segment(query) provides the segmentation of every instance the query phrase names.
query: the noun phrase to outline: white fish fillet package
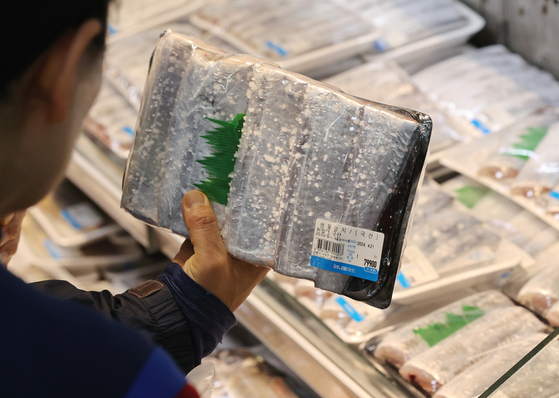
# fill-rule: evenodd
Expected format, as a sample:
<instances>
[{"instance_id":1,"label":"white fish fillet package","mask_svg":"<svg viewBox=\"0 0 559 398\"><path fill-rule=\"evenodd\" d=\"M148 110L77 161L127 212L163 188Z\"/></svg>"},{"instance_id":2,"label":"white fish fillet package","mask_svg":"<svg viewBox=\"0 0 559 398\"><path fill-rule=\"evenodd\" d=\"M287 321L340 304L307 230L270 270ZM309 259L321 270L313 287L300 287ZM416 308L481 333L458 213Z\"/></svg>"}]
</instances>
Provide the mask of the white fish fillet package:
<instances>
[{"instance_id":1,"label":"white fish fillet package","mask_svg":"<svg viewBox=\"0 0 559 398\"><path fill-rule=\"evenodd\" d=\"M315 281L316 286L383 308L389 305L418 185L422 178L431 130L431 119L422 113L375 103L347 95L336 88L284 70L266 61L247 55L228 56L220 50L199 40L167 31L162 37L154 53L132 149L124 179L122 208L149 224L188 236L181 212L181 199L187 191L199 188L209 197L216 212L226 247L233 256L252 263L270 267L282 274Z\"/></svg>"}]
</instances>

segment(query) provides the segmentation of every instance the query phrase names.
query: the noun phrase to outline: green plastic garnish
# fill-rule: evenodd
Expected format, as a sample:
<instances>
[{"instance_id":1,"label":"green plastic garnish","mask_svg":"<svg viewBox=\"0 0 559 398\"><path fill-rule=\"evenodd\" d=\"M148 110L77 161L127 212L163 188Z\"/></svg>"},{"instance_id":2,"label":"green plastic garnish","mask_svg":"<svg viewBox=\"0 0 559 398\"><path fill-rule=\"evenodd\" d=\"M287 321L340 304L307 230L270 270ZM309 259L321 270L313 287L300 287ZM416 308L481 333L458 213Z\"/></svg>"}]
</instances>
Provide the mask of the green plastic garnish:
<instances>
[{"instance_id":1,"label":"green plastic garnish","mask_svg":"<svg viewBox=\"0 0 559 398\"><path fill-rule=\"evenodd\" d=\"M532 127L528 129L528 133L519 137L521 137L521 141L512 145L514 149L510 149L503 153L508 156L513 156L521 159L526 161L530 158L529 154L535 150L547 133L548 129L544 127Z\"/></svg>"},{"instance_id":2,"label":"green plastic garnish","mask_svg":"<svg viewBox=\"0 0 559 398\"><path fill-rule=\"evenodd\" d=\"M465 186L454 191L457 193L456 199L467 207L467 208L471 209L477 204L479 200L483 198L490 190L489 188L481 186Z\"/></svg>"},{"instance_id":3,"label":"green plastic garnish","mask_svg":"<svg viewBox=\"0 0 559 398\"><path fill-rule=\"evenodd\" d=\"M223 205L227 205L230 188L231 177L236 161L235 155L238 149L241 137L245 114L236 114L234 119L230 122L207 118L210 121L220 126L213 131L209 131L208 135L202 136L209 144L215 152L210 156L198 161L209 174L209 178L199 184L193 184L198 188L212 201Z\"/></svg>"},{"instance_id":4,"label":"green plastic garnish","mask_svg":"<svg viewBox=\"0 0 559 398\"><path fill-rule=\"evenodd\" d=\"M428 325L423 328L416 328L412 331L418 335L431 347L443 340L464 327L468 324L483 316L485 313L481 308L464 305L466 306L462 306L462 313L458 315L451 313L445 313L446 320L444 324L439 322Z\"/></svg>"}]
</instances>

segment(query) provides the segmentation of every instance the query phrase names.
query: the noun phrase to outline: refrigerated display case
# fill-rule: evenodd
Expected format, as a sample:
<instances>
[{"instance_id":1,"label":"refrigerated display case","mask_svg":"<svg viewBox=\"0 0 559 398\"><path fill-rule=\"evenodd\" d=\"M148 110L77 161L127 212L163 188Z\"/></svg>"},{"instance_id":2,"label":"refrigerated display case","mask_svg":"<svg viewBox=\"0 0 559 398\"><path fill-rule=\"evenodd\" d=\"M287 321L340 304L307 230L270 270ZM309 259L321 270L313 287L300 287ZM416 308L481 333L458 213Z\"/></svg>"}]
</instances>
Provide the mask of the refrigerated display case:
<instances>
[{"instance_id":1,"label":"refrigerated display case","mask_svg":"<svg viewBox=\"0 0 559 398\"><path fill-rule=\"evenodd\" d=\"M480 292L502 287L513 299L527 279L535 274L535 270L548 264L553 257L553 245L548 243L556 239L553 227L540 236L542 245L536 247L529 236L520 236L514 243L501 227L509 222L519 228L530 218L522 204L512 202L493 191L488 197L478 195L474 203L466 191L457 192L465 183L451 179L440 188L448 193L453 206L463 206L460 210L484 223L498 243L499 253L507 261L483 263L483 267L473 267L466 272L449 272L444 278L423 281L413 288L404 286L414 274L411 270L394 297L394 304L385 312L366 311L350 300L318 292L304 283L287 281L278 275L267 277L235 314L241 325L259 341L315 395L326 398L405 397L427 397L426 392L416 384L410 384L395 367L380 362L370 355L382 339L406 323L427 315L447 305ZM96 141L90 133L79 138L66 176L150 253L160 251L172 259L184 239L164 231L153 229L120 209L125 154L116 162L108 144L100 145L99 134ZM145 32L146 25L140 35L131 30L125 35L116 35L110 40L107 67L109 77L105 83L110 95L101 96L99 106L114 95L120 95L117 108L126 110L127 118L103 119L103 112L92 113L92 119L106 123L103 131L131 129L132 120L138 109L138 100L143 88L142 73L146 73L150 51L138 38ZM423 38L394 49L349 57L345 50L335 54L345 59L344 68L359 68L331 79L335 85L349 83L360 90L359 81L348 82L345 78L365 75L374 81L369 71L383 69L378 60L402 59L419 65L426 55L466 40L482 23L478 17L458 4L467 22L454 32ZM278 61L312 73L328 75L336 64L323 48L313 53ZM411 104L430 93L421 93L412 79L388 61L396 87L402 90L411 88L413 98L407 98ZM199 21L205 9L191 18L199 27L187 27L206 39L214 37L244 47L224 32ZM485 203L493 203L518 214L521 221L501 218L493 213L483 212ZM507 381L522 377L522 368L528 374L532 368L525 368L521 360L514 373L506 372ZM360 324L360 317L370 320L366 328L348 330L348 325ZM497 398L513 398L501 390L496 390L491 396ZM444 229L426 229L421 233L439 236ZM151 44L156 42L155 29L144 36ZM488 252L473 250L475 262ZM130 53L119 52L118 45L124 48L129 47ZM556 340L557 331L543 341ZM538 220L532 220L534 230L539 228ZM412 250L410 255L415 259L422 257ZM450 177L446 168L439 176ZM135 40L139 40L139 46L132 48ZM498 216L512 216L504 211ZM145 63L137 63L137 59L145 59ZM375 62L363 66L366 60ZM449 57L457 54L449 50ZM382 83L386 77L379 74Z\"/></svg>"}]
</instances>

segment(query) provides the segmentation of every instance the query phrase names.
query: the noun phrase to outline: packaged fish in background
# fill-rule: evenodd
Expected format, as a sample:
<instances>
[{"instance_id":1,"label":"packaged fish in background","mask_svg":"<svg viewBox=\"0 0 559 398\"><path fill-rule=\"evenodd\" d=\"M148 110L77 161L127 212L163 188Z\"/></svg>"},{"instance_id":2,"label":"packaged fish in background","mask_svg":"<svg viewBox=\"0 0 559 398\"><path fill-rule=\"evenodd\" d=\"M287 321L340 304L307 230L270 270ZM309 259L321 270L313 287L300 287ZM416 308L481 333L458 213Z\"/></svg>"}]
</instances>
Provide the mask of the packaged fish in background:
<instances>
[{"instance_id":1,"label":"packaged fish in background","mask_svg":"<svg viewBox=\"0 0 559 398\"><path fill-rule=\"evenodd\" d=\"M134 144L124 181L123 208L148 223L188 236L181 214L181 199L185 192L198 187L212 200L226 245L231 254L246 261L271 267L281 274L315 281L317 287L342 294L383 308L389 304L416 190L422 176L431 128L431 118L418 112L373 103L347 95L330 86L281 69L260 59L245 55L229 56L217 49L196 39L168 32L162 38L155 52Z\"/></svg>"},{"instance_id":2,"label":"packaged fish in background","mask_svg":"<svg viewBox=\"0 0 559 398\"><path fill-rule=\"evenodd\" d=\"M35 206L28 209L29 213L37 223L47 234L54 244L64 247L78 247L93 243L122 231L121 227L115 223L100 209L89 200L90 199L66 179L59 187Z\"/></svg>"},{"instance_id":3,"label":"packaged fish in background","mask_svg":"<svg viewBox=\"0 0 559 398\"><path fill-rule=\"evenodd\" d=\"M214 388L212 398L297 398L298 396L291 388L292 383L288 383L283 375L269 364L260 356L252 354L249 350L241 349L236 349L232 350L226 350L205 358L203 363L207 364L212 363L215 369L215 377Z\"/></svg>"},{"instance_id":4,"label":"packaged fish in background","mask_svg":"<svg viewBox=\"0 0 559 398\"><path fill-rule=\"evenodd\" d=\"M509 397L528 398L558 398L557 381L559 377L559 366L557 366L557 359L559 355L559 342L556 336L527 362L524 364L514 373L489 396L492 398Z\"/></svg>"},{"instance_id":5,"label":"packaged fish in background","mask_svg":"<svg viewBox=\"0 0 559 398\"><path fill-rule=\"evenodd\" d=\"M487 354L477 363L461 373L440 389L434 396L434 398L477 398L527 354L542 341L548 336L542 333L536 333L520 340L491 351Z\"/></svg>"},{"instance_id":6,"label":"packaged fish in background","mask_svg":"<svg viewBox=\"0 0 559 398\"><path fill-rule=\"evenodd\" d=\"M333 2L314 0L303 3L293 0L283 0L279 3L274 1L248 0L210 2L197 12L191 20L197 26L207 29L212 26L226 33L225 40L229 39L234 44L241 43L241 48L250 53L270 59L277 60L288 56L292 57L330 45L370 34L374 29L370 23L351 11Z\"/></svg>"},{"instance_id":7,"label":"packaged fish in background","mask_svg":"<svg viewBox=\"0 0 559 398\"><path fill-rule=\"evenodd\" d=\"M559 262L555 262L532 277L522 288L518 294L517 301L533 311L545 317L547 312L555 303L559 301Z\"/></svg>"},{"instance_id":8,"label":"packaged fish in background","mask_svg":"<svg viewBox=\"0 0 559 398\"><path fill-rule=\"evenodd\" d=\"M413 76L414 82L457 122L466 130L470 129L473 134L485 135L499 131L548 106L559 107L559 84L550 74L529 65L519 56L511 53L502 45L486 47L457 56L421 71Z\"/></svg>"},{"instance_id":9,"label":"packaged fish in background","mask_svg":"<svg viewBox=\"0 0 559 398\"><path fill-rule=\"evenodd\" d=\"M174 20L178 17L187 15L199 7L205 2L200 0L161 0L157 1L145 0L121 0L110 4L108 21L109 27L110 40L119 39L133 34L137 32L146 30L166 22Z\"/></svg>"},{"instance_id":10,"label":"packaged fish in background","mask_svg":"<svg viewBox=\"0 0 559 398\"><path fill-rule=\"evenodd\" d=\"M559 241L559 232L555 229L516 203L487 187L465 176L460 176L444 182L442 187L454 196L456 200L472 211L475 216L486 224L488 228L502 238L510 240L531 256L536 256Z\"/></svg>"},{"instance_id":11,"label":"packaged fish in background","mask_svg":"<svg viewBox=\"0 0 559 398\"><path fill-rule=\"evenodd\" d=\"M409 0L405 1L385 0L370 0L354 2L335 0L315 0L303 2L292 0L283 0L278 3L270 0L236 0L230 1L218 0L207 4L191 16L191 22L201 28L212 32L249 54L274 60L287 68L300 72L309 72L323 64L336 62L363 52L382 53L424 40L417 48L431 49L433 38L439 47L449 47L450 35L454 34L452 44L458 38L466 41L468 37L483 26L482 20L470 10L454 0Z\"/></svg>"},{"instance_id":12,"label":"packaged fish in background","mask_svg":"<svg viewBox=\"0 0 559 398\"><path fill-rule=\"evenodd\" d=\"M339 3L343 3L348 8L362 16L369 21L382 32L382 36L374 42L375 51L382 52L399 47L405 44L462 26L466 24L466 19L454 2L446 0L394 1L387 1L381 2L373 0L365 1L352 1L334 0Z\"/></svg>"},{"instance_id":13,"label":"packaged fish in background","mask_svg":"<svg viewBox=\"0 0 559 398\"><path fill-rule=\"evenodd\" d=\"M500 237L484 227L482 223L473 216L454 207L449 207L427 219L418 221L411 227L406 253L412 249L417 250L423 254L439 275L451 273L464 267L468 267L494 258L500 241ZM482 259L479 255L478 261L455 262L458 258L481 246L487 253Z\"/></svg>"},{"instance_id":14,"label":"packaged fish in background","mask_svg":"<svg viewBox=\"0 0 559 398\"><path fill-rule=\"evenodd\" d=\"M22 235L19 250L26 259L27 263L38 266L61 267L76 273L91 273L98 279L97 270L104 267L138 261L143 257L144 253L136 242L127 240L125 244L115 243L113 237L81 247L68 247L60 246L53 242L38 224L30 217L26 217L22 225Z\"/></svg>"},{"instance_id":15,"label":"packaged fish in background","mask_svg":"<svg viewBox=\"0 0 559 398\"><path fill-rule=\"evenodd\" d=\"M489 316L493 311L507 307L512 307L513 303L503 294L497 291L485 291L462 299L437 310L421 318L411 322L392 332L388 333L377 347L373 356L378 360L389 363L399 368L408 361L435 346L471 322L481 317Z\"/></svg>"},{"instance_id":16,"label":"packaged fish in background","mask_svg":"<svg viewBox=\"0 0 559 398\"><path fill-rule=\"evenodd\" d=\"M555 190L559 175L555 153L556 141L559 136L557 128L558 108L547 108L542 109L531 116L502 131L445 151L440 157L439 162L445 166L489 187L517 204L556 230L559 230L559 220L554 217L559 206L559 195ZM535 224L527 223L528 229ZM531 250L539 250L536 245Z\"/></svg>"},{"instance_id":17,"label":"packaged fish in background","mask_svg":"<svg viewBox=\"0 0 559 398\"><path fill-rule=\"evenodd\" d=\"M430 115L434 123L430 149L435 152L460 142L468 140L471 136L465 135L453 128L441 110L417 88L408 74L394 62L383 62L377 61L363 65L327 79L326 83L333 85L352 95L396 106L420 110Z\"/></svg>"},{"instance_id":18,"label":"packaged fish in background","mask_svg":"<svg viewBox=\"0 0 559 398\"><path fill-rule=\"evenodd\" d=\"M525 167L526 162L537 156L537 151L542 149L546 138L550 135L554 136L558 134L551 130L553 125L559 121L559 110L554 108L546 108L528 118L517 123L499 134L499 139L494 152L487 158L484 161L478 172L482 176L487 176L498 180L515 179Z\"/></svg>"},{"instance_id":19,"label":"packaged fish in background","mask_svg":"<svg viewBox=\"0 0 559 398\"><path fill-rule=\"evenodd\" d=\"M113 158L120 164L124 165L128 157L132 145L134 133L138 112L125 98L110 85L104 81L100 92L84 124L85 133L94 140L100 147L105 149L114 154Z\"/></svg>"},{"instance_id":20,"label":"packaged fish in background","mask_svg":"<svg viewBox=\"0 0 559 398\"><path fill-rule=\"evenodd\" d=\"M514 306L490 312L478 318L465 326L460 330L429 349L406 362L400 369L400 374L409 381L420 386L423 390L430 394L434 394L457 375L467 369L482 358L484 354L490 355L491 350L522 339L532 334L545 331L546 326L535 317L532 313L521 307ZM478 310L480 314L484 311Z\"/></svg>"},{"instance_id":21,"label":"packaged fish in background","mask_svg":"<svg viewBox=\"0 0 559 398\"><path fill-rule=\"evenodd\" d=\"M559 123L555 123L550 127L538 146L529 154L523 155L530 158L515 179L512 185L511 191L513 195L522 195L530 199L535 198L549 194L559 182L559 154L557 150L559 146Z\"/></svg>"}]
</instances>

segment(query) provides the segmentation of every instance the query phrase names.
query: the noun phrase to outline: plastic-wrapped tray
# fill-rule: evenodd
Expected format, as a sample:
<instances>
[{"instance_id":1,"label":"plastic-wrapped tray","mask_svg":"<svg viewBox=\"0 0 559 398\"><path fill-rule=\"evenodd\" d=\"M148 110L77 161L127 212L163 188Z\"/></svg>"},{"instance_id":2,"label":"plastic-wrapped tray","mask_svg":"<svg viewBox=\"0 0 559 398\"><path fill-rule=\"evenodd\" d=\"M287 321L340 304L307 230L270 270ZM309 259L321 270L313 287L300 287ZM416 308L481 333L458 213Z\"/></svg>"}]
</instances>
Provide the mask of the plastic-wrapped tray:
<instances>
[{"instance_id":1,"label":"plastic-wrapped tray","mask_svg":"<svg viewBox=\"0 0 559 398\"><path fill-rule=\"evenodd\" d=\"M54 267L63 267L70 271L91 270L112 265L121 264L137 261L143 257L143 252L135 242L124 245L118 245L114 244L108 240L92 244L86 247L81 248L69 247L62 247L55 244L32 218L26 216L22 228L22 239L26 242L19 248L27 263L32 265Z\"/></svg>"},{"instance_id":2,"label":"plastic-wrapped tray","mask_svg":"<svg viewBox=\"0 0 559 398\"><path fill-rule=\"evenodd\" d=\"M188 236L181 214L181 199L185 192L197 187L206 193L213 203L227 248L236 257L273 268L280 273L316 281L317 286L381 306L388 306L417 186L422 178L431 128L431 118L418 112L379 104L350 96L332 87L284 70L263 60L245 55L228 56L221 51L196 39L168 32L162 38L155 52L125 179L122 207L145 222Z\"/></svg>"},{"instance_id":3,"label":"plastic-wrapped tray","mask_svg":"<svg viewBox=\"0 0 559 398\"><path fill-rule=\"evenodd\" d=\"M361 53L372 51L379 53L383 59L407 59L463 43L484 26L484 20L469 8L454 0L428 0L401 2L386 1L347 2L343 1L317 0L302 3L295 0L284 0L280 6L277 2L254 0L237 0L224 3L219 1L205 6L191 16L192 23L203 29L213 32L246 53L261 57L273 59L285 68L299 72L308 72L327 63L331 63ZM427 20L435 25L421 28ZM408 13L407 8L416 10Z\"/></svg>"},{"instance_id":4,"label":"plastic-wrapped tray","mask_svg":"<svg viewBox=\"0 0 559 398\"><path fill-rule=\"evenodd\" d=\"M28 209L29 213L46 233L55 245L65 247L78 247L93 243L123 230L115 223L74 186L67 180L52 193L37 205Z\"/></svg>"},{"instance_id":5,"label":"plastic-wrapped tray","mask_svg":"<svg viewBox=\"0 0 559 398\"><path fill-rule=\"evenodd\" d=\"M544 221L559 231L559 194L555 185L559 185L559 171L557 167L558 159L555 141L559 140L559 123L557 119L559 112L556 108L546 108L538 113L498 133L450 149L442 154L440 161L443 165L464 175L486 186L508 198Z\"/></svg>"},{"instance_id":6,"label":"plastic-wrapped tray","mask_svg":"<svg viewBox=\"0 0 559 398\"><path fill-rule=\"evenodd\" d=\"M533 259L514 244L491 231L485 225L457 203L451 196L441 190L435 182L428 182L422 188L419 198L413 225L409 234L408 241L393 297L394 303L407 304L434 299L438 294L450 292L458 287L474 286L484 283L491 283L498 280L500 276L510 274L510 270L519 265L527 267L533 264Z\"/></svg>"},{"instance_id":7,"label":"plastic-wrapped tray","mask_svg":"<svg viewBox=\"0 0 559 398\"><path fill-rule=\"evenodd\" d=\"M110 42L115 41L134 34L154 27L176 19L189 14L204 4L205 0L160 0L156 1L148 0L119 0L121 1L111 3L111 7L109 13L109 38Z\"/></svg>"},{"instance_id":8,"label":"plastic-wrapped tray","mask_svg":"<svg viewBox=\"0 0 559 398\"><path fill-rule=\"evenodd\" d=\"M472 215L484 222L491 230L503 238L507 239L533 257L541 253L559 241L559 232L542 220L513 201L487 187L467 177L461 175L444 182L441 187L455 198L457 202L463 205L465 211L469 211Z\"/></svg>"},{"instance_id":9,"label":"plastic-wrapped tray","mask_svg":"<svg viewBox=\"0 0 559 398\"><path fill-rule=\"evenodd\" d=\"M501 44L482 48L459 55L438 63L413 75L414 80L421 90L430 96L460 127L460 131L471 131L470 135L479 137L500 131L505 128L520 122L532 114L548 106L559 106L559 84L551 74L528 64L522 57L511 52Z\"/></svg>"},{"instance_id":10,"label":"plastic-wrapped tray","mask_svg":"<svg viewBox=\"0 0 559 398\"><path fill-rule=\"evenodd\" d=\"M357 67L327 79L325 82L337 87L350 94L388 104L413 109L417 109L430 115L433 120L433 130L430 147L432 153L472 138L467 131L462 133L453 127L441 109L416 87L412 80L411 76L394 62L390 61L384 62L374 61ZM430 163L434 157L430 156Z\"/></svg>"}]
</instances>

